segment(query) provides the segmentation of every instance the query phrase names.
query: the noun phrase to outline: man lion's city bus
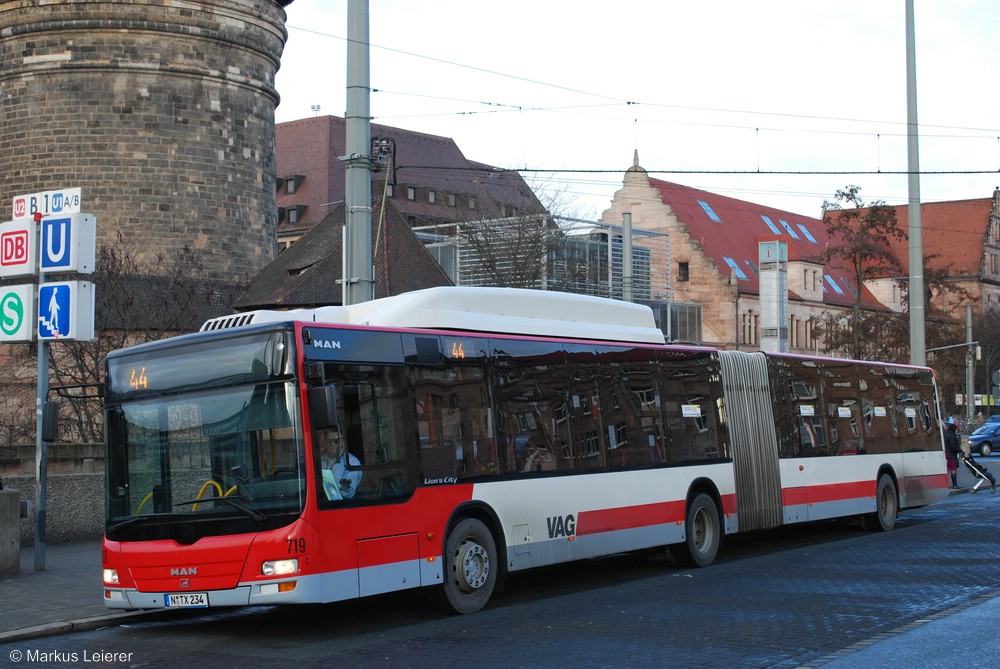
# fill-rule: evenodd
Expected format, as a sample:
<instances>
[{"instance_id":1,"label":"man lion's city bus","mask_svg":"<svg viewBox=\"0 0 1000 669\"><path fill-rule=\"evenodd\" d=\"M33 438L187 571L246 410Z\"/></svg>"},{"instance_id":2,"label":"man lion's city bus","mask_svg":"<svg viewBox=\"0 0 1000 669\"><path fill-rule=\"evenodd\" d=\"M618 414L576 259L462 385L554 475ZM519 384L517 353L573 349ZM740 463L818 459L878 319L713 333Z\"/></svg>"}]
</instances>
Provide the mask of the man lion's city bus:
<instances>
[{"instance_id":1,"label":"man lion's city bus","mask_svg":"<svg viewBox=\"0 0 1000 669\"><path fill-rule=\"evenodd\" d=\"M891 530L900 510L930 504L948 495L941 422L933 373L925 367L667 345L648 307L608 299L528 290L454 287L430 289L345 307L252 312L210 320L196 333L115 351L106 359L106 530L102 553L104 602L111 608L144 609L330 602L422 586L455 613L481 610L505 574L572 560L665 547L681 565L703 567L713 563L725 535L823 519L858 517L875 530Z\"/></svg>"}]
</instances>

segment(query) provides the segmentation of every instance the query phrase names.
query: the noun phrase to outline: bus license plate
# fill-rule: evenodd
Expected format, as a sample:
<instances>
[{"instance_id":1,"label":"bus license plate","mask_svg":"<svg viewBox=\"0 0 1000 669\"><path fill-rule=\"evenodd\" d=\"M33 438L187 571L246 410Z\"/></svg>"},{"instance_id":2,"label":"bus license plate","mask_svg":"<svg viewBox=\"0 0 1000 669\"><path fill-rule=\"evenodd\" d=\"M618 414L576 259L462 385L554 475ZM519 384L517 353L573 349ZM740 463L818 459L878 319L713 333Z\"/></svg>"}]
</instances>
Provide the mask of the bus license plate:
<instances>
[{"instance_id":1,"label":"bus license plate","mask_svg":"<svg viewBox=\"0 0 1000 669\"><path fill-rule=\"evenodd\" d=\"M165 603L166 607L175 608L203 608L208 607L207 593L184 593L182 594L169 594L165 595Z\"/></svg>"}]
</instances>

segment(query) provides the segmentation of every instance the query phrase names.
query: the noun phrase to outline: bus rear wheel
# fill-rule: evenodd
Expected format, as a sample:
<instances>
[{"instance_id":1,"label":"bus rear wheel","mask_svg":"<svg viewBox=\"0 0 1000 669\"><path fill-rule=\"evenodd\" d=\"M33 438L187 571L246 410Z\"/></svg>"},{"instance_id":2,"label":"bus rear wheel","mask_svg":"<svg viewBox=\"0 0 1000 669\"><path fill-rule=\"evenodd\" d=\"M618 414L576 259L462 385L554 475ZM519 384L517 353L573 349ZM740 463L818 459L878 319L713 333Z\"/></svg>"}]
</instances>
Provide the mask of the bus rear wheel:
<instances>
[{"instance_id":1,"label":"bus rear wheel","mask_svg":"<svg viewBox=\"0 0 1000 669\"><path fill-rule=\"evenodd\" d=\"M883 473L879 477L877 484L876 501L876 511L865 518L865 528L877 531L888 531L894 528L897 519L899 506L896 486L891 476L887 473Z\"/></svg>"},{"instance_id":2,"label":"bus rear wheel","mask_svg":"<svg viewBox=\"0 0 1000 669\"><path fill-rule=\"evenodd\" d=\"M685 541L670 547L672 557L680 566L703 567L710 565L714 560L718 552L721 540L721 524L717 506L711 496L700 492L692 501L687 511Z\"/></svg>"},{"instance_id":3,"label":"bus rear wheel","mask_svg":"<svg viewBox=\"0 0 1000 669\"><path fill-rule=\"evenodd\" d=\"M492 595L496 585L498 565L496 543L489 529L479 519L467 518L460 521L449 534L446 543L444 561L445 580L439 591L441 603L455 613L464 614L476 612L484 607Z\"/></svg>"}]
</instances>

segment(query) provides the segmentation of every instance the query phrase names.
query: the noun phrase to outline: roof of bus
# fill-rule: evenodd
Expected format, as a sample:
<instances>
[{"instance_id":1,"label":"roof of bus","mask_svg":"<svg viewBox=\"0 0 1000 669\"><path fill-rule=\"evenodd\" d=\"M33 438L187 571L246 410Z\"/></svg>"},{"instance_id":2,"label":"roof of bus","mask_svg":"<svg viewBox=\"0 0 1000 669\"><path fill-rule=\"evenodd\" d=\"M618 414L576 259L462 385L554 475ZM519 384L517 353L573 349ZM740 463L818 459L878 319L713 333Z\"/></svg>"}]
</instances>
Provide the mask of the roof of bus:
<instances>
[{"instance_id":1,"label":"roof of bus","mask_svg":"<svg viewBox=\"0 0 1000 669\"><path fill-rule=\"evenodd\" d=\"M487 287L436 287L346 306L334 306L283 311L259 310L208 320L200 331L224 329L246 325L290 320L403 328L421 328L636 342L663 344L665 340L649 307L619 300L551 291Z\"/></svg>"}]
</instances>

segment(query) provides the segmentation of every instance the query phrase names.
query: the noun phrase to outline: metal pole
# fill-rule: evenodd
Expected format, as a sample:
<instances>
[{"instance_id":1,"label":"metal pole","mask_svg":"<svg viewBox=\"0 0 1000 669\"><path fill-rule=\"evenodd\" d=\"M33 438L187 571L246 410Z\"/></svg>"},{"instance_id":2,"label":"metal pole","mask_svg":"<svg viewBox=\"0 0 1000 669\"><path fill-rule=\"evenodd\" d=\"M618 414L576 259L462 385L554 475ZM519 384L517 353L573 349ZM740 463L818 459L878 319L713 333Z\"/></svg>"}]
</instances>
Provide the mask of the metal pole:
<instances>
[{"instance_id":1,"label":"metal pole","mask_svg":"<svg viewBox=\"0 0 1000 669\"><path fill-rule=\"evenodd\" d=\"M633 301L632 247L632 217L630 212L623 213L622 262L622 287L623 301L629 302Z\"/></svg>"},{"instance_id":2,"label":"metal pole","mask_svg":"<svg viewBox=\"0 0 1000 669\"><path fill-rule=\"evenodd\" d=\"M43 414L48 391L49 363L49 347L48 342L39 338L37 343L38 369L36 407L36 474L34 528L34 571L45 571L47 486L47 443L43 438ZM37 284L41 286L45 279L44 274L39 271ZM36 313L41 313L41 305L38 306ZM38 328L37 322L33 327Z\"/></svg>"},{"instance_id":3,"label":"metal pole","mask_svg":"<svg viewBox=\"0 0 1000 669\"><path fill-rule=\"evenodd\" d=\"M347 71L346 150L345 197L344 253L343 276L343 304L347 305L370 301L373 296L373 281L371 234L370 136L369 7L368 0L348 0L348 22Z\"/></svg>"},{"instance_id":4,"label":"metal pole","mask_svg":"<svg viewBox=\"0 0 1000 669\"><path fill-rule=\"evenodd\" d=\"M907 110L908 194L909 241L910 321L910 339L911 365L926 365L923 258L922 249L922 225L921 218L916 83L914 16L913 0L906 0L906 64Z\"/></svg>"},{"instance_id":5,"label":"metal pole","mask_svg":"<svg viewBox=\"0 0 1000 669\"><path fill-rule=\"evenodd\" d=\"M966 417L968 425L972 425L972 421L974 416L974 370L975 346L973 341L972 322L972 304L966 306L966 330L968 346L966 356L966 394L967 398L966 405Z\"/></svg>"}]
</instances>

